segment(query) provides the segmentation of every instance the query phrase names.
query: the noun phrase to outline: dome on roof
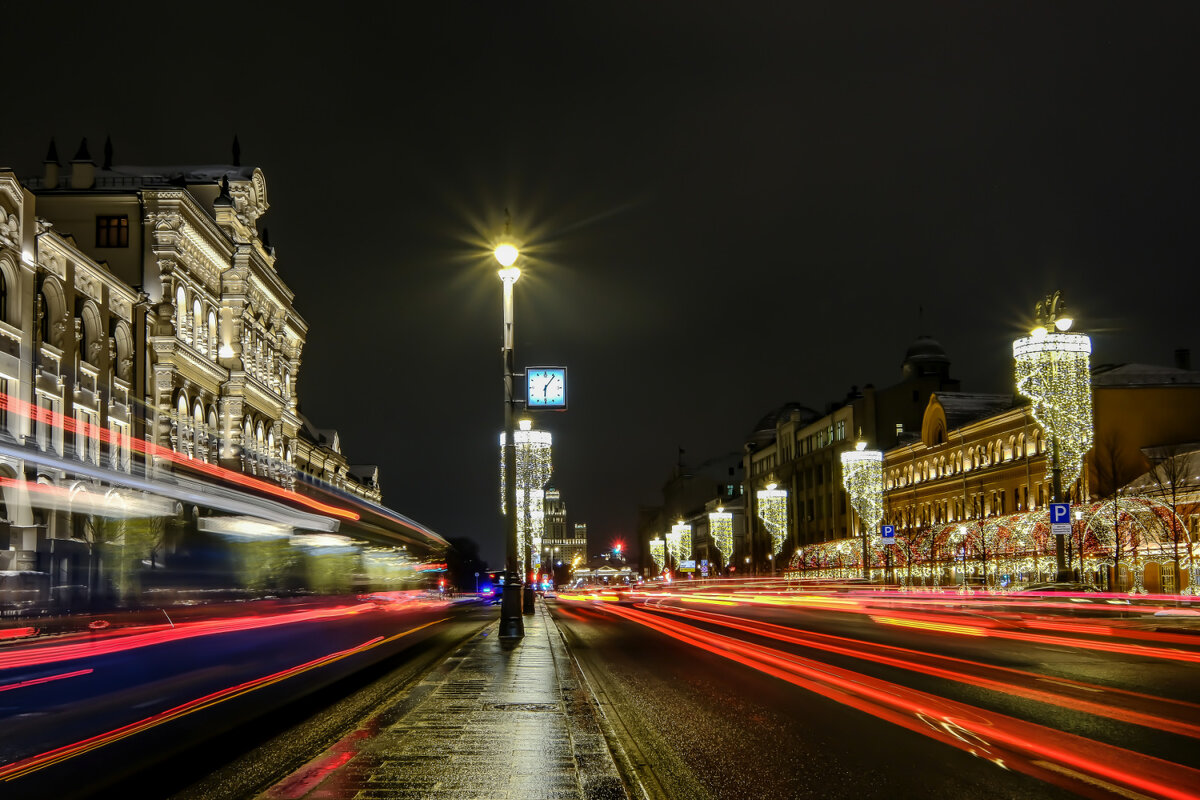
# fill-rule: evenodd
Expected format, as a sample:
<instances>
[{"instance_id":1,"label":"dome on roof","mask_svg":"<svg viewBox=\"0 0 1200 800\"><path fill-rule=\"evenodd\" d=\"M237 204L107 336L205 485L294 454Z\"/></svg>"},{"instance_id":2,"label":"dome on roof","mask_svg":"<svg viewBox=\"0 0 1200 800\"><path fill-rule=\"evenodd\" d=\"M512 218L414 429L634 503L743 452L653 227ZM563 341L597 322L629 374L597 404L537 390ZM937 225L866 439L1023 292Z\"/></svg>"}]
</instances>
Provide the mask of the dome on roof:
<instances>
[{"instance_id":1,"label":"dome on roof","mask_svg":"<svg viewBox=\"0 0 1200 800\"><path fill-rule=\"evenodd\" d=\"M926 361L935 359L949 361L948 355L937 340L927 335L921 335L909 347L905 356L905 360L919 360Z\"/></svg>"},{"instance_id":2,"label":"dome on roof","mask_svg":"<svg viewBox=\"0 0 1200 800\"><path fill-rule=\"evenodd\" d=\"M948 355L940 343L935 339L927 335L920 335L907 349L902 366L902 370L906 378L918 375L948 374L950 362Z\"/></svg>"},{"instance_id":3,"label":"dome on roof","mask_svg":"<svg viewBox=\"0 0 1200 800\"><path fill-rule=\"evenodd\" d=\"M774 440L776 435L776 426L779 420L785 418L793 412L798 412L803 420L807 422L816 419L820 416L813 410L797 402L790 402L770 411L761 418L747 437L747 444L753 444L756 448L768 444Z\"/></svg>"}]
</instances>

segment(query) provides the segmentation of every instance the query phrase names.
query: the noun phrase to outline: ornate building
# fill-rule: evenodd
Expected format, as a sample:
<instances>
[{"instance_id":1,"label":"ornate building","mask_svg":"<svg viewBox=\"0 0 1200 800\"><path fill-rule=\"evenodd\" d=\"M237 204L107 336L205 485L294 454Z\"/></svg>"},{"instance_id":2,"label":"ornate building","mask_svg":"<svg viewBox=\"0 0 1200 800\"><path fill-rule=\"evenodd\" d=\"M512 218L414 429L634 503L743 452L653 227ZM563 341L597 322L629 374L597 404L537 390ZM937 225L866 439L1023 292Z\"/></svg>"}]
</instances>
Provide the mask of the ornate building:
<instances>
[{"instance_id":1,"label":"ornate building","mask_svg":"<svg viewBox=\"0 0 1200 800\"><path fill-rule=\"evenodd\" d=\"M885 449L913 437L921 426L926 402L933 392L957 390L959 382L950 377L950 360L941 345L929 336L919 336L908 348L901 366L901 382L880 390L869 384L860 391L855 387L824 414L791 402L764 416L747 439L744 458L751 562L761 569L784 566L796 548L826 541L840 540L854 535L855 517L849 510L842 480L840 453L851 448L860 434L874 449Z\"/></svg>"},{"instance_id":2,"label":"ornate building","mask_svg":"<svg viewBox=\"0 0 1200 800\"><path fill-rule=\"evenodd\" d=\"M79 480L91 468L154 476L160 472L216 463L290 489L299 477L376 504L381 501L377 468L350 465L335 432L315 430L298 412L297 386L307 326L293 306L293 293L278 273L276 254L261 223L269 207L265 177L259 169L240 165L236 148L231 165L163 167L113 166L109 145L101 167L92 160L85 140L65 171L52 141L40 177L25 180L0 169L0 470L6 520L0 522L0 568L68 573L84 542L75 526L86 523L84 515L56 509L55 502L30 505L31 484L67 485L72 497L87 489ZM31 445L40 452L35 465L27 456ZM87 507L73 500L65 509Z\"/></svg>"}]
</instances>

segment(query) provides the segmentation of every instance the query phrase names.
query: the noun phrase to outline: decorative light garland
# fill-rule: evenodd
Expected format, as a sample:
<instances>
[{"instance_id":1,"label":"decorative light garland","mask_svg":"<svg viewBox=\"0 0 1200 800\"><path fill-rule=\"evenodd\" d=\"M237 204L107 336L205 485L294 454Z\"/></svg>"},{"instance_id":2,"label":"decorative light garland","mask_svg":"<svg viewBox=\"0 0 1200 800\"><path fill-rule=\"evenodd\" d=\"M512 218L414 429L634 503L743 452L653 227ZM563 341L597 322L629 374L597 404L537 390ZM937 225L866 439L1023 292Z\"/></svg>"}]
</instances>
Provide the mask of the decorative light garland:
<instances>
[{"instance_id":1,"label":"decorative light garland","mask_svg":"<svg viewBox=\"0 0 1200 800\"><path fill-rule=\"evenodd\" d=\"M1032 415L1042 428L1048 440L1046 465L1048 471L1053 469L1056 461L1061 471L1061 483L1064 488L1071 486L1080 476L1083 461L1093 442L1092 394L1090 368L1091 341L1087 335L1075 333L1050 333L1038 328L1034 335L1016 340L1013 344L1017 393L1032 400Z\"/></svg>"},{"instance_id":2,"label":"decorative light garland","mask_svg":"<svg viewBox=\"0 0 1200 800\"><path fill-rule=\"evenodd\" d=\"M692 559L692 532L691 525L682 522L672 526L672 534L675 538L675 549L677 568L680 562Z\"/></svg>"},{"instance_id":3,"label":"decorative light garland","mask_svg":"<svg viewBox=\"0 0 1200 800\"><path fill-rule=\"evenodd\" d=\"M878 534L880 522L883 516L883 452L865 449L865 442L860 441L856 450L842 452L843 484L849 495L851 505L858 515L864 533L871 535Z\"/></svg>"},{"instance_id":4,"label":"decorative light garland","mask_svg":"<svg viewBox=\"0 0 1200 800\"><path fill-rule=\"evenodd\" d=\"M728 564L732 556L733 550L733 517L732 513L721 510L716 512L709 512L709 534L717 549L721 553L724 563Z\"/></svg>"},{"instance_id":5,"label":"decorative light garland","mask_svg":"<svg viewBox=\"0 0 1200 800\"><path fill-rule=\"evenodd\" d=\"M661 572L665 567L665 541L661 538L650 539L650 551L654 566L654 570L656 574Z\"/></svg>"},{"instance_id":6,"label":"decorative light garland","mask_svg":"<svg viewBox=\"0 0 1200 800\"><path fill-rule=\"evenodd\" d=\"M787 502L788 494L787 490L777 489L773 483L769 488L756 491L757 505L757 512L772 539L772 555L781 552L786 533L787 519Z\"/></svg>"},{"instance_id":7,"label":"decorative light garland","mask_svg":"<svg viewBox=\"0 0 1200 800\"><path fill-rule=\"evenodd\" d=\"M524 566L526 548L531 548L530 556L532 564L535 568L540 565L540 546L544 524L544 486L550 479L552 471L552 436L550 432L533 430L531 420L519 420L520 430L514 432L514 441L516 453L516 484L518 564ZM500 433L500 468L501 510L505 512L506 467L504 453L506 441L505 433Z\"/></svg>"},{"instance_id":8,"label":"decorative light garland","mask_svg":"<svg viewBox=\"0 0 1200 800\"><path fill-rule=\"evenodd\" d=\"M666 553L674 563L675 567L678 568L679 554L679 542L681 535L678 531L673 530L665 535ZM670 564L664 564L664 568L670 567Z\"/></svg>"}]
</instances>

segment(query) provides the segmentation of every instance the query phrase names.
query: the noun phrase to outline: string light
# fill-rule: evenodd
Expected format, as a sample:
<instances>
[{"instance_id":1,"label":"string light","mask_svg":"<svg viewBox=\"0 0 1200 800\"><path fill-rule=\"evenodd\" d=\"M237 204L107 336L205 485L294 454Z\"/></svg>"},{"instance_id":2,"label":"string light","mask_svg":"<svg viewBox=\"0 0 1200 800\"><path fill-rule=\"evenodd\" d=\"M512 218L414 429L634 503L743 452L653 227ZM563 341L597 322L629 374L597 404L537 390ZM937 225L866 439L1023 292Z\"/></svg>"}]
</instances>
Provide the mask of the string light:
<instances>
[{"instance_id":1,"label":"string light","mask_svg":"<svg viewBox=\"0 0 1200 800\"><path fill-rule=\"evenodd\" d=\"M661 538L655 538L650 541L650 551L652 559L654 563L654 570L656 574L661 572L665 567L665 541Z\"/></svg>"},{"instance_id":2,"label":"string light","mask_svg":"<svg viewBox=\"0 0 1200 800\"><path fill-rule=\"evenodd\" d=\"M725 563L728 564L733 552L733 513L720 511L709 513L709 533L717 549L721 554Z\"/></svg>"},{"instance_id":3,"label":"string light","mask_svg":"<svg viewBox=\"0 0 1200 800\"><path fill-rule=\"evenodd\" d=\"M841 453L844 486L849 496L851 505L858 515L864 534L873 534L878 532L879 524L883 516L883 452L875 450L865 450L865 441L860 441L854 451L845 451Z\"/></svg>"},{"instance_id":4,"label":"string light","mask_svg":"<svg viewBox=\"0 0 1200 800\"><path fill-rule=\"evenodd\" d=\"M1093 443L1093 426L1090 363L1091 341L1087 335L1076 333L1047 333L1044 328L1036 328L1034 335L1016 340L1013 344L1017 393L1031 400L1033 416L1045 433L1049 447L1046 461L1047 469L1052 470L1056 464L1060 468L1062 485L1068 488L1079 478L1084 458Z\"/></svg>"},{"instance_id":5,"label":"string light","mask_svg":"<svg viewBox=\"0 0 1200 800\"><path fill-rule=\"evenodd\" d=\"M518 546L518 564L524 564L526 548L530 548L531 563L535 568L540 565L540 550L544 520L544 486L550 479L552 471L552 435L547 431L533 430L531 420L519 420L520 430L514 431L514 441L516 453L516 491ZM504 501L507 477L504 453L506 441L505 433L500 433L501 467L500 471L501 507L502 513L506 511Z\"/></svg>"},{"instance_id":6,"label":"string light","mask_svg":"<svg viewBox=\"0 0 1200 800\"><path fill-rule=\"evenodd\" d=\"M775 484L770 484L768 488L756 492L758 514L772 539L772 555L781 552L786 533L787 517L787 502L788 494L787 490L777 489Z\"/></svg>"},{"instance_id":7,"label":"string light","mask_svg":"<svg viewBox=\"0 0 1200 800\"><path fill-rule=\"evenodd\" d=\"M666 552L674 562L676 567L678 567L679 557L679 542L681 534L674 529L666 534Z\"/></svg>"},{"instance_id":8,"label":"string light","mask_svg":"<svg viewBox=\"0 0 1200 800\"><path fill-rule=\"evenodd\" d=\"M691 560L692 556L692 532L691 525L681 522L672 526L671 534L674 538L675 544L675 558L678 566L681 561Z\"/></svg>"}]
</instances>

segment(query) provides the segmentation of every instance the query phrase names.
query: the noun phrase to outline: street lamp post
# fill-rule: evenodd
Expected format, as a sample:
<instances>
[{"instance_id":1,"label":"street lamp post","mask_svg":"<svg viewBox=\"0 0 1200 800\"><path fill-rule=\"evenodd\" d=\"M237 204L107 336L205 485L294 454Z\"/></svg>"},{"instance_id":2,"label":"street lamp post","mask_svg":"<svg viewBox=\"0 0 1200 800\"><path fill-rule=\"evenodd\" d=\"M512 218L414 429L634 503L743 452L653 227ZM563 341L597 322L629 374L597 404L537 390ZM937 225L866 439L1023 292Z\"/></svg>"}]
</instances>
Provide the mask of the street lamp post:
<instances>
[{"instance_id":1,"label":"street lamp post","mask_svg":"<svg viewBox=\"0 0 1200 800\"><path fill-rule=\"evenodd\" d=\"M1087 335L1069 332L1074 321L1068 314L1060 291L1035 305L1035 325L1028 336L1013 342L1017 393L1031 400L1031 413L1050 439L1051 474L1053 502L1064 502L1064 484L1069 488L1080 476L1084 457L1091 447L1093 437L1090 362L1091 342ZM1055 535L1057 581L1068 579L1063 535Z\"/></svg>"},{"instance_id":2,"label":"street lamp post","mask_svg":"<svg viewBox=\"0 0 1200 800\"><path fill-rule=\"evenodd\" d=\"M860 438L853 451L843 451L840 456L843 472L843 484L850 498L851 507L858 513L862 536L862 578L870 579L870 568L868 536L878 531L883 515L883 481L883 452L876 450L866 450L866 441Z\"/></svg>"},{"instance_id":3,"label":"street lamp post","mask_svg":"<svg viewBox=\"0 0 1200 800\"><path fill-rule=\"evenodd\" d=\"M506 519L506 575L502 596L499 632L501 638L518 639L524 636L521 590L523 570L518 562L516 491L516 453L514 423L514 351L513 288L520 275L520 270L515 264L518 254L518 249L509 242L502 242L493 253L501 268L498 273L503 285L503 318L502 345L504 385L505 466L506 474L504 503Z\"/></svg>"}]
</instances>

